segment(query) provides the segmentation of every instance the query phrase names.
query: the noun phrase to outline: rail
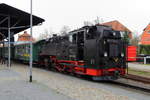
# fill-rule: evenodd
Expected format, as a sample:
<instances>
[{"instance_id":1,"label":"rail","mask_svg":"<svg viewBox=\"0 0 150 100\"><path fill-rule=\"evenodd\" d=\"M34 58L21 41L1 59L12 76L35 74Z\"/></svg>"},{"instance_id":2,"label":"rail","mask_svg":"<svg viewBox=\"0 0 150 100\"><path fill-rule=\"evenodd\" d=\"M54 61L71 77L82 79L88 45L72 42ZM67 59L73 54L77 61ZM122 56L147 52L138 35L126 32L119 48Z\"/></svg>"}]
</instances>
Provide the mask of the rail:
<instances>
[{"instance_id":1,"label":"rail","mask_svg":"<svg viewBox=\"0 0 150 100\"><path fill-rule=\"evenodd\" d=\"M118 80L112 81L115 83L119 85L131 88L142 91L149 93L150 93L150 78L140 76L131 74L127 74L126 76L122 76L121 79L122 80ZM130 80L132 81L129 81Z\"/></svg>"},{"instance_id":2,"label":"rail","mask_svg":"<svg viewBox=\"0 0 150 100\"><path fill-rule=\"evenodd\" d=\"M146 77L144 77L136 75L130 74L125 75L127 76L123 76L123 78L129 79L141 82L150 84L150 78Z\"/></svg>"}]
</instances>

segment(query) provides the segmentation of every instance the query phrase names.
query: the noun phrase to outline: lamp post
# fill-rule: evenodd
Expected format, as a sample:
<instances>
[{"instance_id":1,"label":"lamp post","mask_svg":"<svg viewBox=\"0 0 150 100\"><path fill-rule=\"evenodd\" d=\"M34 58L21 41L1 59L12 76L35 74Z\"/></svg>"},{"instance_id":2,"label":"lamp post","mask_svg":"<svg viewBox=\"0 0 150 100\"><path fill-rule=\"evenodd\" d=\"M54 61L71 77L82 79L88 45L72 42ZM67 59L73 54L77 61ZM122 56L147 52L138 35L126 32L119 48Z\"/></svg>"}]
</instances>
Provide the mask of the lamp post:
<instances>
[{"instance_id":1,"label":"lamp post","mask_svg":"<svg viewBox=\"0 0 150 100\"><path fill-rule=\"evenodd\" d=\"M32 26L33 22L32 17L32 0L30 0L30 74L29 79L30 77L29 82L32 82L32 66L33 62L32 55L32 46L33 48L32 39Z\"/></svg>"}]
</instances>

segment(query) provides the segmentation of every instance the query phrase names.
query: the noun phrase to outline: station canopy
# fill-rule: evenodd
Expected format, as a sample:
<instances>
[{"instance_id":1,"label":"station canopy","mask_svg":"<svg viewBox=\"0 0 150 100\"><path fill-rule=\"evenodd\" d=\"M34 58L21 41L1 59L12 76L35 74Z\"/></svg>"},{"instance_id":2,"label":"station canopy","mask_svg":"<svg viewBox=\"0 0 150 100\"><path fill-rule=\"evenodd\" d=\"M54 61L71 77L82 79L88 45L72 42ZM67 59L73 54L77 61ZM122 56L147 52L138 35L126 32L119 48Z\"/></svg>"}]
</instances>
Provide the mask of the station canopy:
<instances>
[{"instance_id":1,"label":"station canopy","mask_svg":"<svg viewBox=\"0 0 150 100\"><path fill-rule=\"evenodd\" d=\"M8 35L8 28L10 28L11 33L15 34L27 29L30 28L30 13L28 13L13 7L3 3L0 3L0 40L2 39L2 35L6 37L7 39ZM33 26L35 26L43 23L41 22L44 22L44 19L41 18L33 15Z\"/></svg>"}]
</instances>

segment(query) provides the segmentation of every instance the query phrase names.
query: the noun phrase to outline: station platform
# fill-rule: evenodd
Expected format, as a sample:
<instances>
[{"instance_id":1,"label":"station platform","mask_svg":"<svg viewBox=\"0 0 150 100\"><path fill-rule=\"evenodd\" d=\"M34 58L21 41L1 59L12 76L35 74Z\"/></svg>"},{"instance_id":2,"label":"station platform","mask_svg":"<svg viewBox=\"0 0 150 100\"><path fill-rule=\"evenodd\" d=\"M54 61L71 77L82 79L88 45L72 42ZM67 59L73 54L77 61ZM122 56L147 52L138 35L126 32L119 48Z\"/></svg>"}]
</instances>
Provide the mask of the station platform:
<instances>
[{"instance_id":1,"label":"station platform","mask_svg":"<svg viewBox=\"0 0 150 100\"><path fill-rule=\"evenodd\" d=\"M60 93L56 91L51 89L47 86L42 83L37 82L33 80L33 82L32 83L28 82L28 80L23 78L19 73L15 71L8 68L0 68L0 100L73 100L70 97L63 95Z\"/></svg>"}]
</instances>

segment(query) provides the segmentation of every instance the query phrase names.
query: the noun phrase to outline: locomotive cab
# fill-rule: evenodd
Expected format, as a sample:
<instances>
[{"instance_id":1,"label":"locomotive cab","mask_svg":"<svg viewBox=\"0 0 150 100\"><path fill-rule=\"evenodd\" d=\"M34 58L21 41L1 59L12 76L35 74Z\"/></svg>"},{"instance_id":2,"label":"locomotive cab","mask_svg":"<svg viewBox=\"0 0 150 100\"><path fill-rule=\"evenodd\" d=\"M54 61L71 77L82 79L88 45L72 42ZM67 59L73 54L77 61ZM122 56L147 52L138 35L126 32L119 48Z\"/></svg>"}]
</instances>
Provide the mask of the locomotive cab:
<instances>
[{"instance_id":1,"label":"locomotive cab","mask_svg":"<svg viewBox=\"0 0 150 100\"><path fill-rule=\"evenodd\" d=\"M84 58L85 64L90 71L91 71L92 68L92 72L89 73L97 76L99 75L104 76L103 78L101 77L102 80L104 80L108 78L115 78L113 77L108 77L109 76L113 76L124 75L125 73L126 64L125 49L125 44L121 38L120 32L112 30L110 27L104 26L95 26L88 29L87 28L86 38L84 42ZM107 77L105 77L106 75ZM88 69L87 70L88 72ZM93 70L94 69L96 70Z\"/></svg>"}]
</instances>

